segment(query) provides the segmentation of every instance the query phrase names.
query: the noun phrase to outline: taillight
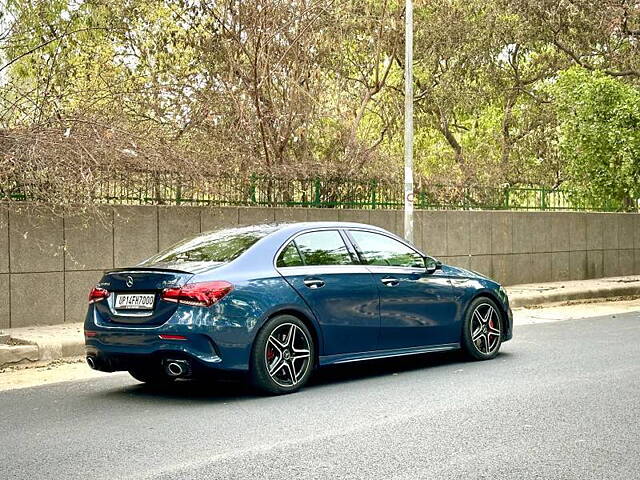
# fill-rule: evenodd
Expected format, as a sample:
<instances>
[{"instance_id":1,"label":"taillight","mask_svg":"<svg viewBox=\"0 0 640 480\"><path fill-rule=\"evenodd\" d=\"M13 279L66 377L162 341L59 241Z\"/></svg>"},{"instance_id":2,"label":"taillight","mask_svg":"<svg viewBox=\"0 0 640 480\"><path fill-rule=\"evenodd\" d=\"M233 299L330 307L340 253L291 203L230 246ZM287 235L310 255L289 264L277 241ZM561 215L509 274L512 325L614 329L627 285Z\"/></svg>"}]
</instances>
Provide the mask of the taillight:
<instances>
[{"instance_id":1,"label":"taillight","mask_svg":"<svg viewBox=\"0 0 640 480\"><path fill-rule=\"evenodd\" d=\"M182 287L167 288L163 290L161 297L163 300L187 305L209 307L221 299L233 289L233 285L225 281L213 281L209 282L203 282L188 284Z\"/></svg>"},{"instance_id":2,"label":"taillight","mask_svg":"<svg viewBox=\"0 0 640 480\"><path fill-rule=\"evenodd\" d=\"M182 335L165 334L161 334L160 333L159 338L163 340L171 340L184 341L188 338Z\"/></svg>"},{"instance_id":3,"label":"taillight","mask_svg":"<svg viewBox=\"0 0 640 480\"><path fill-rule=\"evenodd\" d=\"M110 296L110 292L104 289L98 287L94 287L91 291L89 295L89 302L90 304L104 299L109 297Z\"/></svg>"}]
</instances>

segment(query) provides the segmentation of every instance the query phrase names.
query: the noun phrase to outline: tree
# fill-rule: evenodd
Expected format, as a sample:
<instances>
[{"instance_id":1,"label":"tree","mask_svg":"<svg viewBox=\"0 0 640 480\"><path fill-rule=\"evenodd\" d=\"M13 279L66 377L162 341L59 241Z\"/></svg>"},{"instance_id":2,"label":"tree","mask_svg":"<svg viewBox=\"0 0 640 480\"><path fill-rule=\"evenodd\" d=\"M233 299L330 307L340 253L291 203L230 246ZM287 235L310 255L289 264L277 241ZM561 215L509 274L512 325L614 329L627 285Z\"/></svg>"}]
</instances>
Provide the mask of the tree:
<instances>
[{"instance_id":1,"label":"tree","mask_svg":"<svg viewBox=\"0 0 640 480\"><path fill-rule=\"evenodd\" d=\"M574 67L562 73L553 89L557 103L560 128L559 142L562 155L567 162L566 169L570 179L568 183L587 204L606 205L619 210L636 209L640 193L640 89L599 71L590 71L580 67Z\"/></svg>"},{"instance_id":2,"label":"tree","mask_svg":"<svg viewBox=\"0 0 640 480\"><path fill-rule=\"evenodd\" d=\"M246 181L255 174L276 178L310 177L397 180L402 169L403 0L134 0L123 2L103 0L6 0L0 16L0 185L28 184L40 199L70 198L71 187L84 186L73 201L91 201L92 191L110 178L133 171L158 172L199 182L222 174ZM559 149L559 97L552 87L572 65L613 78L625 87L640 84L640 0L421 0L415 2L415 27L416 177L422 185L445 184L458 192L473 186L536 185L555 188L580 182L568 149Z\"/></svg>"}]
</instances>

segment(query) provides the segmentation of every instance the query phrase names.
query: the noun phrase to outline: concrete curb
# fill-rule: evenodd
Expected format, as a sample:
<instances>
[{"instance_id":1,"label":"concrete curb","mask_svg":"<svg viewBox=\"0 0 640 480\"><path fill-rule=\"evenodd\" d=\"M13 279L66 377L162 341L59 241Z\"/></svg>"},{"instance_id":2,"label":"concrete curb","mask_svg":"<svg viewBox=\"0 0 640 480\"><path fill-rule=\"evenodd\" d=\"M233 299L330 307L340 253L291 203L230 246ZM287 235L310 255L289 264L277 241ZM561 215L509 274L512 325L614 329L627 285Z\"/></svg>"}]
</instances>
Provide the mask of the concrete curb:
<instances>
[{"instance_id":1,"label":"concrete curb","mask_svg":"<svg viewBox=\"0 0 640 480\"><path fill-rule=\"evenodd\" d=\"M34 365L40 365L47 364L60 359L76 357L84 355L85 351L84 339L81 338L77 340L73 339L66 339L58 341L53 340L49 342L40 342L36 344L12 345L0 345L0 369L13 366Z\"/></svg>"},{"instance_id":2,"label":"concrete curb","mask_svg":"<svg viewBox=\"0 0 640 480\"><path fill-rule=\"evenodd\" d=\"M37 345L0 345L0 369L14 365L38 362L40 357L39 354L39 349Z\"/></svg>"},{"instance_id":3,"label":"concrete curb","mask_svg":"<svg viewBox=\"0 0 640 480\"><path fill-rule=\"evenodd\" d=\"M546 304L567 302L585 300L594 300L619 297L640 296L640 287L617 288L612 288L605 292L592 290L555 292L539 295L524 296L515 298L510 302L512 307L515 308L541 306Z\"/></svg>"},{"instance_id":4,"label":"concrete curb","mask_svg":"<svg viewBox=\"0 0 640 480\"><path fill-rule=\"evenodd\" d=\"M24 328L18 329L9 329L5 333L10 335L10 340L8 344L0 345L0 369L15 366L45 365L57 360L81 356L85 354L84 338L82 333L83 323Z\"/></svg>"},{"instance_id":5,"label":"concrete curb","mask_svg":"<svg viewBox=\"0 0 640 480\"><path fill-rule=\"evenodd\" d=\"M0 369L13 366L36 365L43 365L57 360L84 356L85 350L82 323L78 323L7 330L5 334L10 334L9 344L0 344ZM633 277L621 277L582 281L574 281L526 285L517 285L507 288L512 308L541 306L547 304L586 300L593 300L617 297L640 296L640 276Z\"/></svg>"},{"instance_id":6,"label":"concrete curb","mask_svg":"<svg viewBox=\"0 0 640 480\"><path fill-rule=\"evenodd\" d=\"M566 282L566 284L542 284L537 286L538 290L534 290L536 286L516 286L507 288L512 308L540 306L545 304L587 300L593 300L620 297L640 296L640 281L638 277L629 278L619 277L592 283L586 281L578 282Z\"/></svg>"}]
</instances>

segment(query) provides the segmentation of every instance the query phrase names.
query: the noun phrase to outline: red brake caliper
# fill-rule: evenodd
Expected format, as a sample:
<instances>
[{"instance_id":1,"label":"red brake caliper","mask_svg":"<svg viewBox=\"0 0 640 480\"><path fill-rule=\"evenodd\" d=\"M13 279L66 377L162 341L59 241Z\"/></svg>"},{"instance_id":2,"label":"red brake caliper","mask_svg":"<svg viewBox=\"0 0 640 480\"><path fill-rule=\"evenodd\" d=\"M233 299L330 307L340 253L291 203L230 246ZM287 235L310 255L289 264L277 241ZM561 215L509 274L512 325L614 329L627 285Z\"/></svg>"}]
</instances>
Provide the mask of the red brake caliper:
<instances>
[{"instance_id":1,"label":"red brake caliper","mask_svg":"<svg viewBox=\"0 0 640 480\"><path fill-rule=\"evenodd\" d=\"M274 350L272 347L268 347L270 348L267 351L267 358L268 362L270 362L274 359L275 355Z\"/></svg>"}]
</instances>

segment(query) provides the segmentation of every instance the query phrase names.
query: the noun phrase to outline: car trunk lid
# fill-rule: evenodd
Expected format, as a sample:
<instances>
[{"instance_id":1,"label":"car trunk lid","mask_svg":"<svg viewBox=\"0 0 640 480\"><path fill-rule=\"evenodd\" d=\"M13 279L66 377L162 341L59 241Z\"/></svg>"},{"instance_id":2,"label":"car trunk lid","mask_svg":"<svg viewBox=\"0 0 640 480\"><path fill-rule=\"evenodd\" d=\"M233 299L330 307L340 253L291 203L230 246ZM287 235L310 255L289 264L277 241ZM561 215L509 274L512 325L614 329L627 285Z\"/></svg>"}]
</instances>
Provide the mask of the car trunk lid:
<instances>
[{"instance_id":1,"label":"car trunk lid","mask_svg":"<svg viewBox=\"0 0 640 480\"><path fill-rule=\"evenodd\" d=\"M185 284L194 276L193 272L175 269L148 267L136 267L128 269L121 269L107 272L97 286L108 291L111 295L104 301L96 302L95 307L104 321L115 324L128 324L159 325L167 321L177 309L178 305L161 299L161 293L166 288L179 287Z\"/></svg>"}]
</instances>

